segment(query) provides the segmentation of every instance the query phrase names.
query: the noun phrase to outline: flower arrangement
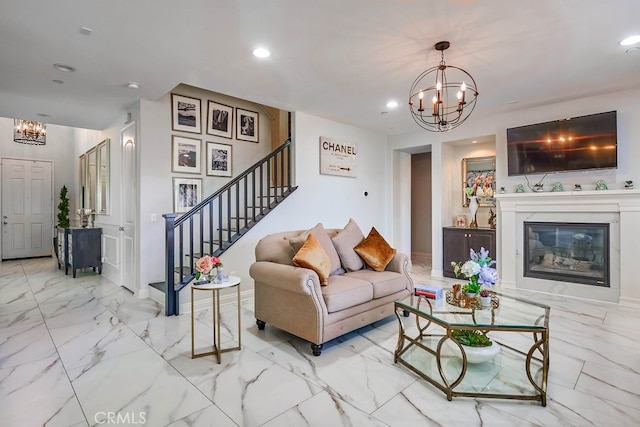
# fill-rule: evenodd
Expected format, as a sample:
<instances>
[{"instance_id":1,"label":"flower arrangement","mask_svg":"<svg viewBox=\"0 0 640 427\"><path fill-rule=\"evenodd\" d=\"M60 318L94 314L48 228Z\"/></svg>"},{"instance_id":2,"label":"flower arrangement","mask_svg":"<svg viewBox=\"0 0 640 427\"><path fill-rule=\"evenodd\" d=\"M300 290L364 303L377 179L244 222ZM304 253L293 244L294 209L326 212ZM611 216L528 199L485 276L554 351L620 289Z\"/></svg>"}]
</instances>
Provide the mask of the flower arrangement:
<instances>
[{"instance_id":1,"label":"flower arrangement","mask_svg":"<svg viewBox=\"0 0 640 427\"><path fill-rule=\"evenodd\" d=\"M211 279L213 269L224 266L221 261L218 257L206 255L197 260L195 264L195 268L197 272L194 279L199 280L202 275L206 276Z\"/></svg>"},{"instance_id":2,"label":"flower arrangement","mask_svg":"<svg viewBox=\"0 0 640 427\"><path fill-rule=\"evenodd\" d=\"M474 293L479 293L483 285L491 287L498 279L497 271L493 266L496 262L489 257L489 251L482 246L479 253L470 248L470 259L463 263L450 262L456 276L464 275L468 279L468 283L463 286L463 292Z\"/></svg>"},{"instance_id":3,"label":"flower arrangement","mask_svg":"<svg viewBox=\"0 0 640 427\"><path fill-rule=\"evenodd\" d=\"M490 293L488 289L484 288L480 291L480 297L490 297Z\"/></svg>"}]
</instances>

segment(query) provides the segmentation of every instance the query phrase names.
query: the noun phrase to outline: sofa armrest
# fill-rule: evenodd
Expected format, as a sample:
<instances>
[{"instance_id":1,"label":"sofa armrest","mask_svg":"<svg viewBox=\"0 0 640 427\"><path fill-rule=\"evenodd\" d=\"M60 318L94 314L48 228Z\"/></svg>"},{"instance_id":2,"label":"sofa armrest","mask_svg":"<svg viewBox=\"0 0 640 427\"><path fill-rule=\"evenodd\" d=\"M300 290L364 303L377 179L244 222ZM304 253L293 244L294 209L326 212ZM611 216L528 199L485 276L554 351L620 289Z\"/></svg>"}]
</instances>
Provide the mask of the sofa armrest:
<instances>
[{"instance_id":1,"label":"sofa armrest","mask_svg":"<svg viewBox=\"0 0 640 427\"><path fill-rule=\"evenodd\" d=\"M306 295L311 295L312 293L321 294L319 277L316 272L310 269L264 261L257 261L251 265L249 272L251 277L257 282L288 291Z\"/></svg>"},{"instance_id":2,"label":"sofa armrest","mask_svg":"<svg viewBox=\"0 0 640 427\"><path fill-rule=\"evenodd\" d=\"M403 274L406 276L410 285L409 291L413 292L413 281L409 273L411 269L411 262L408 256L403 253L397 252L393 259L389 263L385 269L387 271L391 271Z\"/></svg>"}]
</instances>

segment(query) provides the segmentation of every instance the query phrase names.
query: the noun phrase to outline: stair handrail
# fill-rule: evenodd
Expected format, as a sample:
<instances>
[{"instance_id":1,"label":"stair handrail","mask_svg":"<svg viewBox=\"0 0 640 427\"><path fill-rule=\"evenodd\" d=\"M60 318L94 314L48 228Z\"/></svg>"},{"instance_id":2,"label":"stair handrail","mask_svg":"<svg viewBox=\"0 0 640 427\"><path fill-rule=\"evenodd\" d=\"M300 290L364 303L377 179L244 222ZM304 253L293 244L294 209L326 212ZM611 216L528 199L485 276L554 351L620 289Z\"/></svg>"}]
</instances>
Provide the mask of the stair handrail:
<instances>
[{"instance_id":1,"label":"stair handrail","mask_svg":"<svg viewBox=\"0 0 640 427\"><path fill-rule=\"evenodd\" d=\"M264 164L272 158L277 156L281 152L291 145L291 139L288 139L276 149L256 162L239 175L234 178L226 184L185 213L175 220L174 227L179 225L184 222L190 217L194 215L211 201L235 185L244 178ZM288 186L291 187L291 171L289 167L288 172Z\"/></svg>"}]
</instances>

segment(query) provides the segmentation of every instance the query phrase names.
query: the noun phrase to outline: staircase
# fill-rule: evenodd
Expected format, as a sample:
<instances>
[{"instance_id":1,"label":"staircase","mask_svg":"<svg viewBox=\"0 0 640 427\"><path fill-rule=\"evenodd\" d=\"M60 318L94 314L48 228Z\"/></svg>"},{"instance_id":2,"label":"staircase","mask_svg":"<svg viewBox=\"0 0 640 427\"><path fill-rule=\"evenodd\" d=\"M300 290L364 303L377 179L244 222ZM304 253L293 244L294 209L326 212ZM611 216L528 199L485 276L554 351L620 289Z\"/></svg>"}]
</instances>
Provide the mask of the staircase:
<instances>
[{"instance_id":1,"label":"staircase","mask_svg":"<svg viewBox=\"0 0 640 427\"><path fill-rule=\"evenodd\" d=\"M179 292L193 280L196 273L193 262L205 254L219 257L279 204L298 188L292 186L291 173L292 160L291 141L287 140L284 144L256 163L189 211L179 216L175 214L164 214L165 222L166 263L165 282L152 283L151 286L165 293L165 312L167 316L179 314Z\"/></svg>"}]
</instances>

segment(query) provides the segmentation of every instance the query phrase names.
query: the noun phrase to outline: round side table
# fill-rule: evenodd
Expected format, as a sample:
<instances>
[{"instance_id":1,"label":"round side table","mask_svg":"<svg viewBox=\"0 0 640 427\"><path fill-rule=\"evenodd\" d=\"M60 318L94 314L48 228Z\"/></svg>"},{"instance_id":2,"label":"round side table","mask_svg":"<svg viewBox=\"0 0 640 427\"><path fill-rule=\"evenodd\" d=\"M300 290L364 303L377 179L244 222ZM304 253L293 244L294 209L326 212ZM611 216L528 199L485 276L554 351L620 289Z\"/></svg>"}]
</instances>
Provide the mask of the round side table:
<instances>
[{"instance_id":1,"label":"round side table","mask_svg":"<svg viewBox=\"0 0 640 427\"><path fill-rule=\"evenodd\" d=\"M191 284L191 330L192 358L215 355L219 365L221 362L221 353L241 349L241 328L240 305L240 286L241 281L240 277L234 276L229 276L227 282L218 284L209 282L205 283L195 282ZM209 352L195 354L194 333L194 328L195 324L194 317L194 291L209 291L212 293L213 341L213 350ZM237 300L238 346L222 349L221 346L221 323L220 300L220 290L235 287L237 291Z\"/></svg>"}]
</instances>

